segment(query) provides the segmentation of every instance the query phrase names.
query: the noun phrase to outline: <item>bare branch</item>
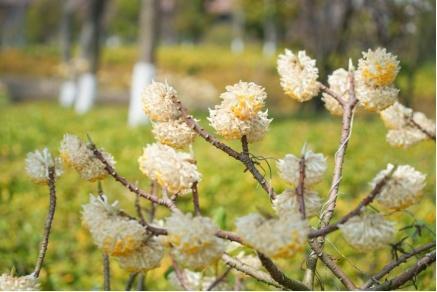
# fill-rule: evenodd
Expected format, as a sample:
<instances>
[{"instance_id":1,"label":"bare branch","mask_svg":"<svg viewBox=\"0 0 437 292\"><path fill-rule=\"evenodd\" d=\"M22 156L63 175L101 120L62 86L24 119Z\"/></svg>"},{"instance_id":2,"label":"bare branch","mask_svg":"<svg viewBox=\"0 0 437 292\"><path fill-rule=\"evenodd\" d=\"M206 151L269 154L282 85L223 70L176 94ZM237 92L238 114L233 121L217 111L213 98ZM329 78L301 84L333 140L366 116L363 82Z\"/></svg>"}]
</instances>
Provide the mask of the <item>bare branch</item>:
<instances>
[{"instance_id":1,"label":"bare branch","mask_svg":"<svg viewBox=\"0 0 437 292\"><path fill-rule=\"evenodd\" d=\"M134 273L130 273L128 280L126 284L125 291L129 291L131 290L136 277L139 274L136 272L132 272Z\"/></svg>"},{"instance_id":2,"label":"bare branch","mask_svg":"<svg viewBox=\"0 0 437 292\"><path fill-rule=\"evenodd\" d=\"M273 262L273 261L264 255L262 253L258 252L258 256L262 264L266 269L274 280L286 288L291 290L304 291L311 290L307 286L300 282L289 278L281 271L279 269Z\"/></svg>"},{"instance_id":3,"label":"bare branch","mask_svg":"<svg viewBox=\"0 0 437 292\"><path fill-rule=\"evenodd\" d=\"M216 287L219 283L223 281L232 269L232 267L229 267L222 273L223 274L218 277L207 287L206 291L210 291Z\"/></svg>"},{"instance_id":4,"label":"bare branch","mask_svg":"<svg viewBox=\"0 0 437 292\"><path fill-rule=\"evenodd\" d=\"M100 151L96 148L95 144L91 142L89 145L90 150L92 151L95 157L101 161L104 165L106 170L113 178L124 186L130 191L156 204L164 206L168 208L172 211L179 211L175 204L171 200L165 199L161 199L154 195L148 193L140 189L135 185L131 183L125 178L117 173L111 165L104 157Z\"/></svg>"},{"instance_id":5,"label":"bare branch","mask_svg":"<svg viewBox=\"0 0 437 292\"><path fill-rule=\"evenodd\" d=\"M371 277L371 279L365 283L362 287L362 289L365 289L371 287L374 283L379 284L378 281L393 270L395 268L404 263L410 258L418 254L428 250L432 248L435 248L435 242L431 242L415 249L408 253L403 255L396 260L392 262L391 262L382 268L380 272Z\"/></svg>"},{"instance_id":6,"label":"bare branch","mask_svg":"<svg viewBox=\"0 0 437 292\"><path fill-rule=\"evenodd\" d=\"M269 285L273 286L277 288L283 289L284 287L272 279L270 275L262 271L260 271L256 269L225 253L222 257L222 260L229 266L257 280Z\"/></svg>"},{"instance_id":7,"label":"bare branch","mask_svg":"<svg viewBox=\"0 0 437 292\"><path fill-rule=\"evenodd\" d=\"M377 285L369 289L374 291L389 290L393 290L401 286L410 280L411 280L430 265L436 261L436 251L427 254L416 262L414 266L411 267L404 272L398 276L379 285Z\"/></svg>"},{"instance_id":8,"label":"bare branch","mask_svg":"<svg viewBox=\"0 0 437 292\"><path fill-rule=\"evenodd\" d=\"M320 89L338 101L342 107L345 107L346 103L346 102L342 97L338 95L328 87L323 84L319 82L319 85Z\"/></svg>"},{"instance_id":9,"label":"bare branch","mask_svg":"<svg viewBox=\"0 0 437 292\"><path fill-rule=\"evenodd\" d=\"M302 156L299 162L299 181L295 191L296 191L297 198L299 203L299 211L303 219L307 218L306 217L305 205L304 196L304 190L305 182L304 184L305 178L305 160L303 156Z\"/></svg>"},{"instance_id":10,"label":"bare branch","mask_svg":"<svg viewBox=\"0 0 437 292\"><path fill-rule=\"evenodd\" d=\"M348 213L338 221L335 223L314 231L309 232L309 238L319 237L320 236L325 235L334 231L338 229L340 225L345 223L353 217L359 215L364 209L368 205L373 202L375 198L380 192L384 186L391 177L397 167L394 167L386 176L377 183L371 193L362 200L357 207Z\"/></svg>"},{"instance_id":11,"label":"bare branch","mask_svg":"<svg viewBox=\"0 0 437 292\"><path fill-rule=\"evenodd\" d=\"M323 253L322 248L319 244L314 241L313 241L311 242L310 243L311 247L315 252L316 254L322 261L331 271L342 283L347 289L352 290L357 290L357 287L355 285L342 270L327 254Z\"/></svg>"},{"instance_id":12,"label":"bare branch","mask_svg":"<svg viewBox=\"0 0 437 292\"><path fill-rule=\"evenodd\" d=\"M199 201L198 186L197 188L198 182L194 182L191 189L192 189L192 197L194 209L194 212L195 216L200 216L201 214L200 206Z\"/></svg>"},{"instance_id":13,"label":"bare branch","mask_svg":"<svg viewBox=\"0 0 437 292\"><path fill-rule=\"evenodd\" d=\"M415 127L418 129L427 136L429 136L427 137L435 142L436 141L436 137L435 133L431 132L424 128L419 124L415 121L413 117L409 117L408 121Z\"/></svg>"},{"instance_id":14,"label":"bare branch","mask_svg":"<svg viewBox=\"0 0 437 292\"><path fill-rule=\"evenodd\" d=\"M104 291L109 291L111 290L110 281L110 262L108 254L104 253L103 254L103 269L104 281L103 288L104 286Z\"/></svg>"},{"instance_id":15,"label":"bare branch","mask_svg":"<svg viewBox=\"0 0 437 292\"><path fill-rule=\"evenodd\" d=\"M55 185L56 179L55 166L49 167L48 172L49 199L49 210L44 227L43 240L41 241L39 253L33 274L37 278L38 278L43 265L47 250L49 242L49 238L54 217L56 206L56 187Z\"/></svg>"}]
</instances>

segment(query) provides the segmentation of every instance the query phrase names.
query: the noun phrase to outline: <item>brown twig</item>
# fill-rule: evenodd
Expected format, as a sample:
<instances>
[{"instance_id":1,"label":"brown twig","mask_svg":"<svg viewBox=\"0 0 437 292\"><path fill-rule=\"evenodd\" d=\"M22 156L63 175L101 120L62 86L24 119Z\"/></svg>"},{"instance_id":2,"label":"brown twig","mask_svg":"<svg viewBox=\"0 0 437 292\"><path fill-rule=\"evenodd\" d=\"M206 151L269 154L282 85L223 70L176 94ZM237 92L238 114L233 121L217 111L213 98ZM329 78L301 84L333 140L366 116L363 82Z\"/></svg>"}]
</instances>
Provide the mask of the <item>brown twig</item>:
<instances>
[{"instance_id":1,"label":"brown twig","mask_svg":"<svg viewBox=\"0 0 437 292\"><path fill-rule=\"evenodd\" d=\"M259 281L277 288L283 289L284 287L272 279L270 275L262 271L260 271L256 269L225 253L222 257L223 262L224 262L229 266Z\"/></svg>"},{"instance_id":2,"label":"brown twig","mask_svg":"<svg viewBox=\"0 0 437 292\"><path fill-rule=\"evenodd\" d=\"M147 290L147 288L145 284L146 276L147 276L147 272L143 272L145 273L140 273L140 274L137 281L137 291L143 291Z\"/></svg>"},{"instance_id":3,"label":"brown twig","mask_svg":"<svg viewBox=\"0 0 437 292\"><path fill-rule=\"evenodd\" d=\"M132 272L134 273L130 273L128 280L126 284L125 291L129 291L131 290L136 277L139 274L136 272Z\"/></svg>"},{"instance_id":4,"label":"brown twig","mask_svg":"<svg viewBox=\"0 0 437 292\"><path fill-rule=\"evenodd\" d=\"M56 178L55 167L53 166L48 168L48 175L49 197L49 210L44 227L43 240L41 241L39 253L33 274L34 277L38 278L47 252L49 242L49 238L54 217L56 206L56 185L55 187Z\"/></svg>"},{"instance_id":5,"label":"brown twig","mask_svg":"<svg viewBox=\"0 0 437 292\"><path fill-rule=\"evenodd\" d=\"M303 219L307 218L306 217L305 205L304 196L304 192L305 182L304 184L305 178L305 160L303 156L302 156L299 162L299 180L298 185L296 188L296 193L299 204L299 211Z\"/></svg>"},{"instance_id":6,"label":"brown twig","mask_svg":"<svg viewBox=\"0 0 437 292\"><path fill-rule=\"evenodd\" d=\"M103 282L104 291L109 291L111 290L110 281L110 262L108 254L104 253L103 254L103 266L104 284Z\"/></svg>"},{"instance_id":7,"label":"brown twig","mask_svg":"<svg viewBox=\"0 0 437 292\"><path fill-rule=\"evenodd\" d=\"M171 257L172 265L174 269L176 276L177 279L179 283L184 290L190 290L186 283L186 280L185 275L183 270L181 270L177 263L174 259L175 258Z\"/></svg>"},{"instance_id":8,"label":"brown twig","mask_svg":"<svg viewBox=\"0 0 437 292\"><path fill-rule=\"evenodd\" d=\"M340 105L344 107L346 105L346 101L339 95L337 94L328 87L323 84L319 82L319 85L320 89L335 99L340 103Z\"/></svg>"},{"instance_id":9,"label":"brown twig","mask_svg":"<svg viewBox=\"0 0 437 292\"><path fill-rule=\"evenodd\" d=\"M435 133L433 133L424 128L414 120L414 119L412 116L408 118L408 121L415 127L423 133L429 138L435 142L436 141L436 137Z\"/></svg>"},{"instance_id":10,"label":"brown twig","mask_svg":"<svg viewBox=\"0 0 437 292\"><path fill-rule=\"evenodd\" d=\"M176 105L181 114L182 118L188 126L207 142L211 144L218 149L224 152L235 159L243 163L257 181L269 196L272 199L275 195L274 191L270 185L258 170L253 163L249 156L238 152L229 146L221 142L216 138L201 127L193 117L189 114L187 109L176 96L172 96L172 100Z\"/></svg>"},{"instance_id":11,"label":"brown twig","mask_svg":"<svg viewBox=\"0 0 437 292\"><path fill-rule=\"evenodd\" d=\"M232 269L232 267L229 267L222 273L223 274L218 277L207 287L206 291L210 291L215 288L218 284L224 280Z\"/></svg>"},{"instance_id":12,"label":"brown twig","mask_svg":"<svg viewBox=\"0 0 437 292\"><path fill-rule=\"evenodd\" d=\"M198 188L197 186L198 184L197 180L196 182L194 182L191 189L192 189L192 199L193 203L194 211L195 216L200 216L201 214L199 199Z\"/></svg>"},{"instance_id":13,"label":"brown twig","mask_svg":"<svg viewBox=\"0 0 437 292\"><path fill-rule=\"evenodd\" d=\"M436 261L436 250L427 254L417 261L414 266L411 267L404 272L398 276L392 279L388 280L381 284L373 287L369 289L374 291L389 290L393 290L398 288L416 276L430 265Z\"/></svg>"},{"instance_id":14,"label":"brown twig","mask_svg":"<svg viewBox=\"0 0 437 292\"><path fill-rule=\"evenodd\" d=\"M382 268L381 271L371 277L371 279L366 282L361 288L362 289L366 289L370 287L374 284L379 284L379 280L389 273L395 268L406 262L408 259L418 254L428 250L432 248L435 248L435 242L431 242L429 243L424 245L420 247L414 249L410 252L401 256L396 260L391 262Z\"/></svg>"},{"instance_id":15,"label":"brown twig","mask_svg":"<svg viewBox=\"0 0 437 292\"><path fill-rule=\"evenodd\" d=\"M359 215L363 211L365 207L372 203L375 198L380 192L384 186L391 177L397 167L393 167L393 169L382 179L378 182L370 193L360 202L358 206L348 213L335 223L324 227L320 229L309 232L309 238L320 237L318 236L323 236L336 230L340 227L339 226L345 223L353 217Z\"/></svg>"},{"instance_id":16,"label":"brown twig","mask_svg":"<svg viewBox=\"0 0 437 292\"><path fill-rule=\"evenodd\" d=\"M342 270L331 258L331 257L322 251L322 248L320 244L314 241L310 241L310 245L313 250L314 250L316 254L322 261L331 271L342 283L347 289L352 290L357 290L357 287L355 285Z\"/></svg>"},{"instance_id":17,"label":"brown twig","mask_svg":"<svg viewBox=\"0 0 437 292\"><path fill-rule=\"evenodd\" d=\"M125 178L116 172L109 162L105 159L101 152L96 148L95 144L91 142L89 145L90 150L92 151L95 157L101 161L104 165L106 170L113 178L124 186L130 191L156 204L164 206L168 208L172 211L179 211L175 204L171 200L165 199L161 199L154 195L148 193L140 189L135 185L131 183Z\"/></svg>"},{"instance_id":18,"label":"brown twig","mask_svg":"<svg viewBox=\"0 0 437 292\"><path fill-rule=\"evenodd\" d=\"M289 278L281 271L279 269L273 262L273 261L264 255L262 253L258 252L258 256L262 264L266 269L274 280L286 288L291 290L306 291L311 289L299 281L297 281Z\"/></svg>"}]
</instances>

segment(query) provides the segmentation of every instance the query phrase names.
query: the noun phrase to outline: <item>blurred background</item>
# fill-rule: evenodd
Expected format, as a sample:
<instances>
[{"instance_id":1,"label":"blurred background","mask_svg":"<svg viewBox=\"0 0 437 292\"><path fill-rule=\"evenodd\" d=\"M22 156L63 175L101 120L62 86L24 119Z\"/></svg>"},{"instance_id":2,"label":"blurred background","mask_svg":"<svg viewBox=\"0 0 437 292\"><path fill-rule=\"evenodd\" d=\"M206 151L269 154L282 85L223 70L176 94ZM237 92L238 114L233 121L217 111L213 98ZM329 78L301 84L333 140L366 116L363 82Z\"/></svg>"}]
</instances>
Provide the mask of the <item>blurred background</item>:
<instances>
[{"instance_id":1,"label":"blurred background","mask_svg":"<svg viewBox=\"0 0 437 292\"><path fill-rule=\"evenodd\" d=\"M150 182L138 171L136 160L145 144L153 142L150 126L141 110L140 91L152 80L167 81L177 89L182 99L208 129L206 109L219 102L219 95L226 85L242 80L255 82L265 87L269 96L267 103L273 121L267 138L251 147L255 154L278 159L286 153L298 153L305 142L329 156L330 175L340 132L340 119L329 116L319 98L299 105L282 93L276 69L276 58L285 48L304 50L317 61L321 81L325 82L332 71L341 67L346 68L350 57L356 64L361 52L383 46L400 58L402 68L395 85L401 89L399 101L435 119L435 1L431 0L294 0L20 0L0 0L0 217L0 274L14 269L19 275L31 272L36 256L48 200L44 187L32 185L23 174L25 153L47 145L55 153L63 133L90 134L97 143L115 156L119 172L146 188ZM408 244L419 244L435 237L435 143L424 142L407 150L391 148L385 141L385 129L377 114L359 114L356 120L341 190L339 215L368 191L367 182L389 162L408 164L429 175L423 203L398 215L399 228L415 223L423 227L419 235L416 228L408 228L398 235L400 240L407 233ZM60 198L46 268L42 273L43 289L101 289L101 255L80 223L80 205L88 200L88 193L95 192L96 186L79 180L75 173L68 170L58 185ZM264 194L237 163L198 140L193 147L204 179L200 185L201 203L206 214L213 216L223 228L232 229L235 218L260 208L271 212ZM365 279L392 256L391 248L365 255L349 247L340 236L334 235L327 247L347 272L359 279ZM105 180L104 188L112 200L118 199L126 210L133 211L133 196L114 183ZM168 261L159 269L149 273L146 284L151 290L172 288L161 278L170 265ZM420 289L435 289L435 266L419 277L417 284ZM319 288L338 289L342 286L321 267ZM280 263L292 273L300 276L304 258L298 255L293 261ZM112 267L116 289L122 289L128 275L114 263ZM277 178L273 160L266 160L273 168L273 184L279 191L287 186ZM317 189L325 198L330 182L328 178ZM190 200L183 198L181 204L188 212ZM248 289L264 287L247 280ZM162 218L167 213L163 210L157 213Z\"/></svg>"}]
</instances>

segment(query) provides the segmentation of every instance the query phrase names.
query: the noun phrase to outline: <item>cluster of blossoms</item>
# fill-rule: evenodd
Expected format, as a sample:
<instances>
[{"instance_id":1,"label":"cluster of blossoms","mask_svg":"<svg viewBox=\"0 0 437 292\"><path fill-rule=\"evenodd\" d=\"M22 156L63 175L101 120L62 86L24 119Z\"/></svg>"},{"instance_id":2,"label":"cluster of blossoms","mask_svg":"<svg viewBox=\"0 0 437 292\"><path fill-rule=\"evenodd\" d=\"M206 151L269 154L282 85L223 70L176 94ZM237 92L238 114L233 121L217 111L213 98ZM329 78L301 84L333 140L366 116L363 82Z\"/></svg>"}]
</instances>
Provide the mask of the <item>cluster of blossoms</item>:
<instances>
[{"instance_id":1,"label":"cluster of blossoms","mask_svg":"<svg viewBox=\"0 0 437 292\"><path fill-rule=\"evenodd\" d=\"M180 118L181 114L173 100L173 98L177 96L177 93L175 89L166 83L157 82L153 82L147 86L142 95L143 109L145 113L153 122L153 133L156 140L160 143L176 148L183 148L192 143L196 135L194 131Z\"/></svg>"},{"instance_id":2,"label":"cluster of blossoms","mask_svg":"<svg viewBox=\"0 0 437 292\"><path fill-rule=\"evenodd\" d=\"M176 151L174 148L178 149L190 145L193 141L195 137L195 133L181 118L181 114L172 98L178 96L174 88L165 83L153 82L145 89L142 96L144 113L154 122L153 127L153 133L155 138L159 143L147 145L138 160L140 170L152 180L156 181L166 190L174 194L184 194L189 192L194 183L200 181L201 176L197 169L193 156L189 153Z\"/></svg>"},{"instance_id":3,"label":"cluster of blossoms","mask_svg":"<svg viewBox=\"0 0 437 292\"><path fill-rule=\"evenodd\" d=\"M257 213L254 213L238 218L236 222L236 232L242 237L243 241L267 256L274 258L290 258L298 252L303 250L306 242L309 229L306 221L301 219L298 213L291 213L275 218L267 219Z\"/></svg>"},{"instance_id":4,"label":"cluster of blossoms","mask_svg":"<svg viewBox=\"0 0 437 292\"><path fill-rule=\"evenodd\" d=\"M421 112L413 112L413 110L397 102L380 113L380 115L385 125L389 130L386 137L388 143L393 146L402 147L406 148L428 138L427 134L424 131L435 135L435 122L429 119Z\"/></svg>"},{"instance_id":5,"label":"cluster of blossoms","mask_svg":"<svg viewBox=\"0 0 437 292\"><path fill-rule=\"evenodd\" d=\"M249 143L261 140L267 132L269 125L272 120L268 118L268 111L261 111L264 107L264 101L267 96L264 88L252 82L241 82L226 87L226 92L222 93L220 97L222 100L221 104L217 105L212 109L208 110L210 114L208 119L211 125L219 135L227 139L239 139L245 135Z\"/></svg>"},{"instance_id":6,"label":"cluster of blossoms","mask_svg":"<svg viewBox=\"0 0 437 292\"><path fill-rule=\"evenodd\" d=\"M166 224L168 231L167 241L172 247L171 252L177 262L184 266L189 267L195 270L202 269L215 262L220 259L225 250L226 246L224 240L219 238L215 234L219 229L210 218L198 216L194 217L190 214L184 214L176 212L166 219Z\"/></svg>"},{"instance_id":7,"label":"cluster of blossoms","mask_svg":"<svg viewBox=\"0 0 437 292\"><path fill-rule=\"evenodd\" d=\"M53 167L55 172L55 176L59 177L63 172L61 159L57 158L53 158L47 147L40 151L31 152L27 154L26 163L26 171L34 183L41 184L47 184L49 180L49 168Z\"/></svg>"},{"instance_id":8,"label":"cluster of blossoms","mask_svg":"<svg viewBox=\"0 0 437 292\"><path fill-rule=\"evenodd\" d=\"M90 200L88 204L83 205L82 216L83 223L89 230L96 245L109 255L116 257L121 267L129 271L134 272L146 271L158 267L163 255L163 246L154 238L147 234L144 227L137 221L121 215L117 202L110 204L105 195L94 196L90 194Z\"/></svg>"},{"instance_id":9,"label":"cluster of blossoms","mask_svg":"<svg viewBox=\"0 0 437 292\"><path fill-rule=\"evenodd\" d=\"M302 150L302 157L297 157L292 154L287 154L284 158L279 160L277 164L281 178L296 187L296 189L287 189L273 201L273 205L278 214L280 215L287 212L299 212L298 208L299 206L297 192L297 186L299 185L301 165L303 163L304 171L304 178L303 182L304 188L303 196L306 214L308 217L317 215L321 206L321 200L317 193L310 190L310 187L322 180L327 168L326 159L322 154L313 152L305 147Z\"/></svg>"},{"instance_id":10,"label":"cluster of blossoms","mask_svg":"<svg viewBox=\"0 0 437 292\"><path fill-rule=\"evenodd\" d=\"M377 214L362 214L352 218L344 224L339 226L340 229L347 242L356 248L363 250L370 250L380 248L392 241L395 233L395 226L393 222L385 220L381 214L375 213Z\"/></svg>"},{"instance_id":11,"label":"cluster of blossoms","mask_svg":"<svg viewBox=\"0 0 437 292\"><path fill-rule=\"evenodd\" d=\"M92 182L102 180L107 177L108 173L105 168L105 166L100 160L95 157L93 153L83 141L76 136L69 134L65 134L60 146L60 155L66 165L71 167L76 170L83 179ZM111 166L115 166L115 161L111 154L102 150L100 151L105 159Z\"/></svg>"},{"instance_id":12,"label":"cluster of blossoms","mask_svg":"<svg viewBox=\"0 0 437 292\"><path fill-rule=\"evenodd\" d=\"M39 288L40 285L38 279L32 275L28 275L19 277L15 277L11 275L7 274L4 274L0 276L0 291L39 291L40 287Z\"/></svg>"}]
</instances>

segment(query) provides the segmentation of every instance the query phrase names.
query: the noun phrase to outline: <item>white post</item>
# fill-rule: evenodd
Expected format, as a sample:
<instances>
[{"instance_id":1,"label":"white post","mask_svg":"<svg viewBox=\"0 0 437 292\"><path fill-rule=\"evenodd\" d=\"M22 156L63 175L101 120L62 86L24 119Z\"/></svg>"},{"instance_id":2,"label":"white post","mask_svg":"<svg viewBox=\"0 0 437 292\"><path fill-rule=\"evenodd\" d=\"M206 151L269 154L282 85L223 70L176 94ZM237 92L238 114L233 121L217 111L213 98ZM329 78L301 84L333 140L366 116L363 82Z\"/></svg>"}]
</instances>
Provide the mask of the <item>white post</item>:
<instances>
[{"instance_id":1,"label":"white post","mask_svg":"<svg viewBox=\"0 0 437 292\"><path fill-rule=\"evenodd\" d=\"M59 101L62 107L71 107L73 104L77 93L76 90L76 82L73 80L66 80L61 84L60 93L60 97Z\"/></svg>"},{"instance_id":2,"label":"white post","mask_svg":"<svg viewBox=\"0 0 437 292\"><path fill-rule=\"evenodd\" d=\"M87 72L83 74L79 77L78 84L78 93L77 100L75 106L76 113L83 114L89 111L93 105L97 94L97 79L95 74Z\"/></svg>"},{"instance_id":3,"label":"white post","mask_svg":"<svg viewBox=\"0 0 437 292\"><path fill-rule=\"evenodd\" d=\"M148 119L144 113L142 109L142 105L141 96L142 92L147 85L151 83L155 75L155 67L153 64L144 62L139 62L134 65L131 87L130 100L128 116L128 122L129 126L134 127L143 124L147 123Z\"/></svg>"}]
</instances>

